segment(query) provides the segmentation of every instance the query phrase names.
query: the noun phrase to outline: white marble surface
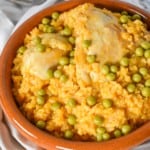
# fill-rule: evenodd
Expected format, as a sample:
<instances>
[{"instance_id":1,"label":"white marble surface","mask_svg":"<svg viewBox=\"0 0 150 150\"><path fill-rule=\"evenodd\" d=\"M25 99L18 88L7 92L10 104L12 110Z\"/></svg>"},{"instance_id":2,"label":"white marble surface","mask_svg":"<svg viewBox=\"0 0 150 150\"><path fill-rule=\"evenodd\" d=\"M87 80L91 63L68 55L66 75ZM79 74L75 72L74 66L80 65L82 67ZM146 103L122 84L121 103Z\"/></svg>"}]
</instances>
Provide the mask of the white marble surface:
<instances>
[{"instance_id":1,"label":"white marble surface","mask_svg":"<svg viewBox=\"0 0 150 150\"><path fill-rule=\"evenodd\" d=\"M7 126L6 128L4 121L3 123L3 118L1 108L0 111L0 149L5 150L23 150L24 148L28 150L42 150L41 148L35 147L37 146L33 144L26 140L25 138L18 134L16 130L11 126L9 126L10 130L12 131L13 137L10 134L10 133ZM0 0L0 35L3 35L4 32L8 33L6 35L12 30L15 25L26 12L29 8L30 7L24 7L10 3L9 0ZM137 6L148 11L150 11L150 0L124 0L124 1L132 3ZM136 150L150 150L150 141L147 142L133 149ZM4 44L4 37L0 36L0 50ZM49 1L51 3L57 0L46 0ZM19 143L21 144L17 144L17 140ZM8 37L7 35L6 39ZM2 13L4 12L5 14ZM3 19L5 18L6 20ZM61 1L63 0L59 0ZM7 23L7 27L6 25ZM58 0L57 1L58 3Z\"/></svg>"}]
</instances>

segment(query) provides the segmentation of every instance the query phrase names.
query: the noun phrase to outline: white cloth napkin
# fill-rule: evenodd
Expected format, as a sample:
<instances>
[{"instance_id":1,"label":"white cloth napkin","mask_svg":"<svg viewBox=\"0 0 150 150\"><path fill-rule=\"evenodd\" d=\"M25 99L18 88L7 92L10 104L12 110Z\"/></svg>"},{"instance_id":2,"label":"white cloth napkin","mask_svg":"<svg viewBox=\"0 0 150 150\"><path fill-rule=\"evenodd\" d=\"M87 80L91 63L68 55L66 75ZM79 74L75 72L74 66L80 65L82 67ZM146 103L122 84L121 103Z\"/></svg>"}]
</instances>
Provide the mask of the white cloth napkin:
<instances>
[{"instance_id":1,"label":"white cloth napkin","mask_svg":"<svg viewBox=\"0 0 150 150\"><path fill-rule=\"evenodd\" d=\"M9 37L9 35L14 27L13 23L9 20L5 14L0 10L0 53L1 53L3 48L5 44L5 43Z\"/></svg>"},{"instance_id":2,"label":"white cloth napkin","mask_svg":"<svg viewBox=\"0 0 150 150\"><path fill-rule=\"evenodd\" d=\"M1 108L0 109L0 149L5 150L25 150L23 149L30 150L41 150L43 149L39 147L32 143L26 139L16 131L16 129L12 127L12 125L7 122L3 115ZM0 55L1 53L3 48L10 35L21 25L24 21L37 12L48 6L52 5L53 4L59 0L47 0L46 2L40 5L36 6L34 6L31 8L26 12L15 26L13 24L1 10L0 11ZM150 10L150 0L123 0L132 3L140 7L145 9ZM140 146L134 150L149 150L150 148L150 144L149 142L144 145Z\"/></svg>"}]
</instances>

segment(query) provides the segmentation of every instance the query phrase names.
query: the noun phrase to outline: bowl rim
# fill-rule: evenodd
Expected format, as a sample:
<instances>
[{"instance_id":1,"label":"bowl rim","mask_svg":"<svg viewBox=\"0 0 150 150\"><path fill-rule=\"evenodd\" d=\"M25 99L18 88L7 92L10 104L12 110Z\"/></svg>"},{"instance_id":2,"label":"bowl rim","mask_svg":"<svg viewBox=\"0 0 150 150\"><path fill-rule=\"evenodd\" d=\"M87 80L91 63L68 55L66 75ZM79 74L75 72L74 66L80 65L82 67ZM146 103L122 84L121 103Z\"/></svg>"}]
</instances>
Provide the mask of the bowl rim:
<instances>
[{"instance_id":1,"label":"bowl rim","mask_svg":"<svg viewBox=\"0 0 150 150\"><path fill-rule=\"evenodd\" d=\"M141 15L146 20L150 20L150 14L139 8L128 3L120 1L110 0L102 1L96 0L90 1L92 0L71 0L73 1L64 2L53 5L46 8L37 13L24 22L11 36L8 41L0 57L0 97L0 101L2 108L8 119L18 130L22 135L34 143L47 149L66 148L81 150L87 149L89 147L94 147L93 150L98 150L100 146L103 149L107 150L111 150L122 149L132 147L143 142L148 139L150 139L150 121L142 126L131 133L125 136L100 143L96 142L90 142L70 141L63 139L58 138L48 134L48 133L42 131L37 128L28 121L19 110L16 105L13 98L11 91L11 86L10 71L12 64L12 60L15 55L14 50L15 46L19 46L21 43L24 37L19 36L21 32L23 35L32 29L36 24L37 26L38 21L32 22L36 19L39 20L47 14L54 11L58 11L62 12L66 10L70 9L80 4L87 2L94 3L98 5L104 6L110 9L111 5L114 5L114 9L118 11L123 9L128 11L132 13L137 13ZM146 21L146 23L150 26L150 21ZM18 41L13 45L14 40Z\"/></svg>"}]
</instances>

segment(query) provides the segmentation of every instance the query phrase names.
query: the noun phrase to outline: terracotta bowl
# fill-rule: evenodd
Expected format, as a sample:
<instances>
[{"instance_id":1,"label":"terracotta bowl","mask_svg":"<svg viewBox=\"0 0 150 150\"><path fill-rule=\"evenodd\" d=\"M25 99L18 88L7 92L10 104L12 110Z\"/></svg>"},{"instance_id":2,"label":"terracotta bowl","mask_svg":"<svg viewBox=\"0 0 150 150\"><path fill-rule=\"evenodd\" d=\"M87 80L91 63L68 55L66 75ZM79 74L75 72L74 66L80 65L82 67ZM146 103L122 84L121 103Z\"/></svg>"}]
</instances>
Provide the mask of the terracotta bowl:
<instances>
[{"instance_id":1,"label":"terracotta bowl","mask_svg":"<svg viewBox=\"0 0 150 150\"><path fill-rule=\"evenodd\" d=\"M57 138L45 132L38 129L25 118L19 110L16 104L12 94L11 87L12 87L11 82L11 72L12 62L14 58L16 53L16 49L22 44L25 36L32 28L38 24L43 17L48 15L55 11L63 12L85 2L91 2L99 7L104 7L116 11L126 10L131 13L137 13L143 16L144 20L150 28L150 14L134 6L121 2L114 0L107 0L103 1L97 0L72 0L74 1L64 2L45 9L33 16L20 26L12 36L11 36L4 49L0 59L0 91L1 105L5 114L9 120L21 134L29 140L43 148L51 150L67 148L73 150L100 150L98 149L107 150L118 150L129 149L137 145L142 143L150 138L150 122L147 123L131 133L125 136L119 138L104 142L82 142L70 141L63 139Z\"/></svg>"}]
</instances>

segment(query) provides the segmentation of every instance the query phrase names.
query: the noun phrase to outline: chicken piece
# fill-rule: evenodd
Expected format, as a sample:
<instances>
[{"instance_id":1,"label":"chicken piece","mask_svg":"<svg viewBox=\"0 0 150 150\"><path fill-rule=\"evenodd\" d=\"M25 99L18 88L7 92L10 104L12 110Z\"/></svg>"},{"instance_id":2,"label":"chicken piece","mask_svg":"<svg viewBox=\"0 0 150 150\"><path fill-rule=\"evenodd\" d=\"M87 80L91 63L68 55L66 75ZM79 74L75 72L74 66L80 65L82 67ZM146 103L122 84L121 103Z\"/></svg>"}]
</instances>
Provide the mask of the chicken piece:
<instances>
[{"instance_id":1,"label":"chicken piece","mask_svg":"<svg viewBox=\"0 0 150 150\"><path fill-rule=\"evenodd\" d=\"M41 35L42 41L43 44L47 45L52 48L55 49L59 49L64 51L67 52L71 50L72 50L72 46L65 37L61 36L60 34L46 33Z\"/></svg>"},{"instance_id":2,"label":"chicken piece","mask_svg":"<svg viewBox=\"0 0 150 150\"><path fill-rule=\"evenodd\" d=\"M44 80L47 79L47 71L48 69L57 65L60 58L63 54L63 51L59 50L53 50L49 52L39 53L40 52L30 51L30 49L29 49L24 53L22 66L21 71L23 75L26 73L31 73L29 74L34 75Z\"/></svg>"}]
</instances>

